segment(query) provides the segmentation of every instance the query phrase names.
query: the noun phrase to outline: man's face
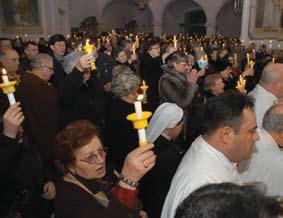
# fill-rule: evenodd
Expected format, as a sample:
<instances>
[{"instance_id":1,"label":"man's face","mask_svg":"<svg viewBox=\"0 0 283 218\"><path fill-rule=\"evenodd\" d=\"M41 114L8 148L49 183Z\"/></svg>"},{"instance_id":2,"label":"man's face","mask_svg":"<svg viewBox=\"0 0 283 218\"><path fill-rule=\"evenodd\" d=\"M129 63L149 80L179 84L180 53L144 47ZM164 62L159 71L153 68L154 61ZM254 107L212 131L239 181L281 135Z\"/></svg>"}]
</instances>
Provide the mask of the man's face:
<instances>
[{"instance_id":1,"label":"man's face","mask_svg":"<svg viewBox=\"0 0 283 218\"><path fill-rule=\"evenodd\" d=\"M282 98L283 96L283 68L282 70L282 71L278 77L276 83L275 81L276 93L273 94L275 94L277 98ZM283 63L282 66L283 67Z\"/></svg>"},{"instance_id":2,"label":"man's face","mask_svg":"<svg viewBox=\"0 0 283 218\"><path fill-rule=\"evenodd\" d=\"M19 68L19 57L18 53L14 50L9 50L5 51L6 55L2 56L0 60L1 62L8 72L17 72Z\"/></svg>"},{"instance_id":3,"label":"man's face","mask_svg":"<svg viewBox=\"0 0 283 218\"><path fill-rule=\"evenodd\" d=\"M12 49L12 44L10 40L1 40L0 43L0 51L4 51L10 49Z\"/></svg>"},{"instance_id":4,"label":"man's face","mask_svg":"<svg viewBox=\"0 0 283 218\"><path fill-rule=\"evenodd\" d=\"M242 114L242 118L240 128L238 132L233 131L232 136L232 141L229 153L230 158L229 156L230 161L236 163L240 161L249 159L251 156L253 152L255 143L259 138L257 131L256 117L254 111L251 110L247 108L243 110Z\"/></svg>"},{"instance_id":5,"label":"man's face","mask_svg":"<svg viewBox=\"0 0 283 218\"><path fill-rule=\"evenodd\" d=\"M52 53L56 56L63 57L65 53L66 49L66 45L65 41L60 41L62 42L55 42L55 44L50 46L52 51L54 52Z\"/></svg>"},{"instance_id":6,"label":"man's face","mask_svg":"<svg viewBox=\"0 0 283 218\"><path fill-rule=\"evenodd\" d=\"M38 46L36 45L29 44L25 49L25 51L24 51L28 59L33 60L34 57L39 53L38 48Z\"/></svg>"}]
</instances>

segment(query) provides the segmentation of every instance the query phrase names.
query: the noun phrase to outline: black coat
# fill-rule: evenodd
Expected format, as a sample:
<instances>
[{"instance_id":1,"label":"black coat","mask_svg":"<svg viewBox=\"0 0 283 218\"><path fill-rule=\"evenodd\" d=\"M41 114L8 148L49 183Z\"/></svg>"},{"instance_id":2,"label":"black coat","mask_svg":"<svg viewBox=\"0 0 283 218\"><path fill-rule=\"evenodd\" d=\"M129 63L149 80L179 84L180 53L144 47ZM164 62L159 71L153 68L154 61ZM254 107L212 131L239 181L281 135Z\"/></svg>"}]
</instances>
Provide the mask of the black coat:
<instances>
[{"instance_id":1,"label":"black coat","mask_svg":"<svg viewBox=\"0 0 283 218\"><path fill-rule=\"evenodd\" d=\"M147 98L149 110L153 112L158 106L160 102L158 84L163 72L161 68L162 62L162 60L160 56L155 58L151 57L149 53L145 53L143 57L142 55L140 66L140 72L142 79L146 81L146 84L150 87L147 91Z\"/></svg>"},{"instance_id":2,"label":"black coat","mask_svg":"<svg viewBox=\"0 0 283 218\"><path fill-rule=\"evenodd\" d=\"M105 143L109 148L109 153L107 156L111 162L115 164L119 170L123 167L124 160L128 153L134 149L138 146L138 137L137 130L134 129L132 123L126 119L128 115L135 112L134 105L126 102L118 98L113 98L110 104L108 119L107 121L105 135Z\"/></svg>"},{"instance_id":3,"label":"black coat","mask_svg":"<svg viewBox=\"0 0 283 218\"><path fill-rule=\"evenodd\" d=\"M61 129L70 123L70 122L82 119L87 119L91 121L97 125L97 126L101 127L104 119L104 113L103 115L104 107L104 100L102 97L103 93L99 89L98 85L93 76L85 83L83 83L83 73L75 68L61 83L58 88L59 94L59 99L61 108L60 125Z\"/></svg>"},{"instance_id":4,"label":"black coat","mask_svg":"<svg viewBox=\"0 0 283 218\"><path fill-rule=\"evenodd\" d=\"M161 214L162 207L164 203L165 199L170 187L171 182L179 164L184 154L184 151L179 145L172 141L170 141L161 135L154 143L155 145L153 149L156 156L156 161L155 165L145 176L142 180L141 188L140 192L142 201L144 205L144 208L150 218L159 218Z\"/></svg>"},{"instance_id":5,"label":"black coat","mask_svg":"<svg viewBox=\"0 0 283 218\"><path fill-rule=\"evenodd\" d=\"M54 74L51 76L50 81L50 82L53 86L58 87L61 82L63 81L67 74L66 74L63 66L63 62L60 61L54 57L53 56L53 60Z\"/></svg>"},{"instance_id":6,"label":"black coat","mask_svg":"<svg viewBox=\"0 0 283 218\"><path fill-rule=\"evenodd\" d=\"M0 175L1 173L0 182L0 217L4 217L7 213L16 212L20 213L23 218L49 218L52 211L52 201L46 200L42 198L43 191L43 185L47 182L55 179L55 176L51 173L46 165L41 158L35 146L26 143L22 145L17 144L16 140L5 136L1 134L0 137Z\"/></svg>"},{"instance_id":7,"label":"black coat","mask_svg":"<svg viewBox=\"0 0 283 218\"><path fill-rule=\"evenodd\" d=\"M98 56L95 61L97 69L95 73L97 74L97 78L99 83L102 87L107 83L111 82L112 78L112 73L113 67L117 64L113 57L101 52L97 54L99 55Z\"/></svg>"}]
</instances>

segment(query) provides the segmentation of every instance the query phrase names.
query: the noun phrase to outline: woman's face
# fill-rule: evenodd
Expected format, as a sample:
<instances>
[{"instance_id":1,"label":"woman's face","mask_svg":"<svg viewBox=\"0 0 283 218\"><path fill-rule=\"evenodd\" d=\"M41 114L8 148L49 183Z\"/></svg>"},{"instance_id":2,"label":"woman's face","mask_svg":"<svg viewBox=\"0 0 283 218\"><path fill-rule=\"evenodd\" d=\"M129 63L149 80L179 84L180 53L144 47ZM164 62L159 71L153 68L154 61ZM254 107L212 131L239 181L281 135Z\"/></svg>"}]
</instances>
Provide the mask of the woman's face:
<instances>
[{"instance_id":1,"label":"woman's face","mask_svg":"<svg viewBox=\"0 0 283 218\"><path fill-rule=\"evenodd\" d=\"M76 160L74 167L75 173L82 177L86 179L98 179L103 178L106 172L105 158L106 154L106 153L101 143L99 138L96 136L92 138L92 139L89 143L82 147L76 150L75 151L74 153Z\"/></svg>"},{"instance_id":2,"label":"woman's face","mask_svg":"<svg viewBox=\"0 0 283 218\"><path fill-rule=\"evenodd\" d=\"M119 62L121 63L125 63L126 62L128 58L127 59L127 55L125 51L121 51L115 59Z\"/></svg>"},{"instance_id":3,"label":"woman's face","mask_svg":"<svg viewBox=\"0 0 283 218\"><path fill-rule=\"evenodd\" d=\"M225 84L224 84L222 79L220 78L216 80L212 89L211 88L211 93L215 95L216 96L217 96L224 92L224 88Z\"/></svg>"},{"instance_id":4,"label":"woman's face","mask_svg":"<svg viewBox=\"0 0 283 218\"><path fill-rule=\"evenodd\" d=\"M189 66L187 62L185 62L175 63L177 62L173 63L173 65L176 71L180 73L186 73L188 70Z\"/></svg>"}]
</instances>

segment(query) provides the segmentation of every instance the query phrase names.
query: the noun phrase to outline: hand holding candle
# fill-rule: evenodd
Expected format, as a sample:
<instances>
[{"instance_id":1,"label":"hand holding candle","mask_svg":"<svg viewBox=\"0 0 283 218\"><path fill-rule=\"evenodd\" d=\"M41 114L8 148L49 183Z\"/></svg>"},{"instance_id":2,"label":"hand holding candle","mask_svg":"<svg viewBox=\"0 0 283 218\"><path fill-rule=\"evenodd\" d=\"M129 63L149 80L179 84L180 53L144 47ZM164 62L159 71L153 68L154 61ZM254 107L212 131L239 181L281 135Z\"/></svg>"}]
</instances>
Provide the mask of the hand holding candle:
<instances>
[{"instance_id":1,"label":"hand holding candle","mask_svg":"<svg viewBox=\"0 0 283 218\"><path fill-rule=\"evenodd\" d=\"M93 53L96 49L94 45L89 44L89 39L87 39L84 48L83 46L84 51L88 54L93 54ZM96 68L94 59L91 64L91 70L95 70Z\"/></svg>"},{"instance_id":2,"label":"hand holding candle","mask_svg":"<svg viewBox=\"0 0 283 218\"><path fill-rule=\"evenodd\" d=\"M133 122L134 128L138 130L139 144L141 146L148 144L145 131L145 128L148 124L147 119L151 116L151 112L143 112L142 109L142 104L141 102L143 98L143 95L139 95L137 99L138 100L134 102L135 111L136 112L127 116L127 119Z\"/></svg>"}]
</instances>

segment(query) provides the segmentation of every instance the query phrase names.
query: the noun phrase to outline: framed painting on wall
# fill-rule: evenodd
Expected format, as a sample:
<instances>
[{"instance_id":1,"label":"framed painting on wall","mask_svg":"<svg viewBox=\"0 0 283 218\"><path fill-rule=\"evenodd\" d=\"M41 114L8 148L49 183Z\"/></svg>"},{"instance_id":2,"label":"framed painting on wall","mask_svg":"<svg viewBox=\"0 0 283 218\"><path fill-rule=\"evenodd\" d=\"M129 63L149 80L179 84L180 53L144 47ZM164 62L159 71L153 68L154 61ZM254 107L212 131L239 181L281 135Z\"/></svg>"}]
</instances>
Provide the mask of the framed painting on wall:
<instances>
[{"instance_id":1,"label":"framed painting on wall","mask_svg":"<svg viewBox=\"0 0 283 218\"><path fill-rule=\"evenodd\" d=\"M43 33L42 23L42 19L41 0L0 0L0 15L2 31L6 33Z\"/></svg>"},{"instance_id":2,"label":"framed painting on wall","mask_svg":"<svg viewBox=\"0 0 283 218\"><path fill-rule=\"evenodd\" d=\"M251 0L250 14L249 27L249 35L251 39L272 39L283 40L283 0Z\"/></svg>"}]
</instances>

